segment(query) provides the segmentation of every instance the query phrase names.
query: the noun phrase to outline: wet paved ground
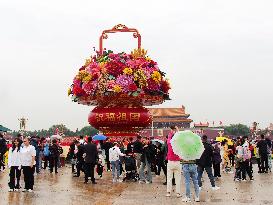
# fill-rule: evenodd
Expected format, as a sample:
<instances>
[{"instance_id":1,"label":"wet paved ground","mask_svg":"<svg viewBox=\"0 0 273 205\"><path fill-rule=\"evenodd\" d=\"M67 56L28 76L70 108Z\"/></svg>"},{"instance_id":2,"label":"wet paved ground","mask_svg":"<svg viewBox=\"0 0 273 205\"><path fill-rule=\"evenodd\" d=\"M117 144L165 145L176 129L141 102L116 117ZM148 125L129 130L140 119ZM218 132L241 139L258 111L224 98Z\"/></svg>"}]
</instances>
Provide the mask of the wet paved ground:
<instances>
[{"instance_id":1,"label":"wet paved ground","mask_svg":"<svg viewBox=\"0 0 273 205\"><path fill-rule=\"evenodd\" d=\"M103 179L98 179L96 185L88 184L83 184L83 177L77 178L72 178L69 168L62 168L57 175L48 173L48 171L44 171L39 175L35 177L35 184L34 193L19 193L15 192L9 193L7 185L8 181L8 172L0 173L0 205L46 205L50 204L67 205L106 205L110 204L119 205L171 205L184 204L181 199L177 199L174 194L171 198L165 198L166 190L166 186L162 185L162 180L163 182L165 177L153 178L153 184L139 184L134 182L118 183L113 185L111 181L111 177L109 172L104 175ZM217 185L222 188L217 191L210 190L208 177L205 177L204 188L201 193L201 204L217 205L247 204L251 204L255 205L262 204L273 204L273 174L261 174L263 175L254 174L255 180L254 182L233 182L233 174L224 174L222 179L217 181ZM182 193L185 193L184 180L182 182ZM198 204L193 202L191 204Z\"/></svg>"}]
</instances>

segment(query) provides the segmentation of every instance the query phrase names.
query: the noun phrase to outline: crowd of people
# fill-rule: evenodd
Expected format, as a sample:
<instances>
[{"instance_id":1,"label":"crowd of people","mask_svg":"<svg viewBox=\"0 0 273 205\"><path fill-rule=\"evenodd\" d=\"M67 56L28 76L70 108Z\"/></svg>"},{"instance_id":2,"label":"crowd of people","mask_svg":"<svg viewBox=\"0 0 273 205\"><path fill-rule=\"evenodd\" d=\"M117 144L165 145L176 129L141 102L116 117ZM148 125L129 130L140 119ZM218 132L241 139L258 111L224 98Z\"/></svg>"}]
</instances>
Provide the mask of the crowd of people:
<instances>
[{"instance_id":1,"label":"crowd of people","mask_svg":"<svg viewBox=\"0 0 273 205\"><path fill-rule=\"evenodd\" d=\"M203 183L203 172L206 171L213 191L220 189L216 184L217 179L221 178L222 173L234 175L234 181L247 181L247 175L249 180L254 181L253 168L254 164L258 164L258 174L271 172L272 166L271 162L272 146L272 142L263 135L259 139L251 140L246 136L235 138L231 144L226 140L219 142L210 139L205 135L201 137L204 147L204 151L200 159L187 161L182 159L174 153L171 143L171 139L178 130L177 127L172 126L168 136L163 140L137 136L135 139L131 137L118 143L108 138L104 141L93 141L91 136L86 139L82 136L71 143L67 157L67 161L71 163L72 171L74 177L80 177L82 172L84 175L84 183L88 183L90 179L93 184L97 184L95 177L95 170L99 177L103 177L103 171L112 171L112 179L113 183L122 182L129 180L137 181L142 184L148 184L153 183L153 176L157 177L161 175L161 169L166 179L161 183L166 186L166 197L172 197L172 186L176 185L175 192L176 197L181 197L181 179L183 174L185 179L186 197L182 199L185 202L191 202L191 197L190 184L192 180L194 186L195 194L194 200L198 202ZM62 150L57 139L52 140L48 139L35 137L30 138L19 136L14 139L12 145L9 149L8 166L10 169L9 191L17 191L21 188L20 184L21 170L23 171L25 186L23 191L32 192L34 183L34 172L39 173L41 169L48 169L52 173L58 173L58 168L61 164L60 156ZM2 135L0 141L1 167L4 167L3 156L7 148Z\"/></svg>"}]
</instances>

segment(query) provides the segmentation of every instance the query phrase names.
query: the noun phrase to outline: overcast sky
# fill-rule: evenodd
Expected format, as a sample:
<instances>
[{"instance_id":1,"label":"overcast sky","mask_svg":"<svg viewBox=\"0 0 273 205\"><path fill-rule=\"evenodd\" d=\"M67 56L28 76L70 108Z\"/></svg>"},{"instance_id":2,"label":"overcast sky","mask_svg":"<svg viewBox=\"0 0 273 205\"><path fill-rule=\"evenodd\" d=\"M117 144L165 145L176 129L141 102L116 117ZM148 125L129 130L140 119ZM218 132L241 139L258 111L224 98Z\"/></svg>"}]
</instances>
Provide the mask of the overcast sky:
<instances>
[{"instance_id":1,"label":"overcast sky","mask_svg":"<svg viewBox=\"0 0 273 205\"><path fill-rule=\"evenodd\" d=\"M29 119L28 129L46 129L55 123L63 123L73 130L87 125L87 118L89 111L93 108L73 103L67 95L67 90L79 68L87 57L92 54L93 46L98 47L98 39L103 29L108 29L119 23L139 29L143 39L142 44L150 56L157 61L161 69L166 72L172 84L171 101L165 102L161 107L177 107L184 105L194 121L222 121L226 124L233 123L244 123L249 125L254 121L260 122L263 127L273 121L273 7L273 0L231 0L227 1L215 0L190 0L155 1L151 0L125 1L55 0L40 1L34 0L2 0L0 4L0 70L0 123L12 129L19 129L19 123L18 118L24 116ZM131 35L125 35L113 34L105 42L106 47L115 51L129 51L137 46L136 41Z\"/></svg>"}]
</instances>

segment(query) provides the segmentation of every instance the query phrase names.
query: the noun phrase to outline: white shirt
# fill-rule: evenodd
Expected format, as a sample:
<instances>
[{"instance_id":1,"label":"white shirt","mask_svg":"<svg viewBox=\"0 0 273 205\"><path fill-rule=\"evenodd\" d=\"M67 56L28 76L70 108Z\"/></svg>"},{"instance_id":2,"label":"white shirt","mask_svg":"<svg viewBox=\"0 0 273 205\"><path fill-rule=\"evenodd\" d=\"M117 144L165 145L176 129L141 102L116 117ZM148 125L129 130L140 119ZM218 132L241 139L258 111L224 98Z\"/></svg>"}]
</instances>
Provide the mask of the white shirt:
<instances>
[{"instance_id":1,"label":"white shirt","mask_svg":"<svg viewBox=\"0 0 273 205\"><path fill-rule=\"evenodd\" d=\"M30 145L29 146L25 146L21 148L21 162L22 166L31 166L32 162L32 157L35 157L36 155L36 151L34 146ZM33 165L37 164L36 163L34 159L34 163Z\"/></svg>"},{"instance_id":2,"label":"white shirt","mask_svg":"<svg viewBox=\"0 0 273 205\"><path fill-rule=\"evenodd\" d=\"M109 149L109 161L112 162L110 161L115 161L119 160L119 156L125 156L125 154L121 153L120 149L118 148L120 147L115 146Z\"/></svg>"},{"instance_id":3,"label":"white shirt","mask_svg":"<svg viewBox=\"0 0 273 205\"><path fill-rule=\"evenodd\" d=\"M10 168L12 166L21 166L21 151L16 151L18 150L17 146L14 151L12 151L12 147L11 146L9 150L8 161L8 167Z\"/></svg>"}]
</instances>

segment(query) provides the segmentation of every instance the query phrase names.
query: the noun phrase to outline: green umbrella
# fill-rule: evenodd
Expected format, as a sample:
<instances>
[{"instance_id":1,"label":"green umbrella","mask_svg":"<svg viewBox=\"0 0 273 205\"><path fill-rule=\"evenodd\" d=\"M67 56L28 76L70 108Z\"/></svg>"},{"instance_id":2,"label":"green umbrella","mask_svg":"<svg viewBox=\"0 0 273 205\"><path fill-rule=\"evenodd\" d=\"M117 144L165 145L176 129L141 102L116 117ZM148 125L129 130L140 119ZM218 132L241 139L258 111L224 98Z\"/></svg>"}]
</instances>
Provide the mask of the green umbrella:
<instances>
[{"instance_id":1,"label":"green umbrella","mask_svg":"<svg viewBox=\"0 0 273 205\"><path fill-rule=\"evenodd\" d=\"M171 141L171 143L174 153L184 160L192 160L199 159L201 156L204 150L204 147L202 142L200 136L199 136L191 131L187 130L188 131L181 131L176 133L173 137Z\"/></svg>"},{"instance_id":2,"label":"green umbrella","mask_svg":"<svg viewBox=\"0 0 273 205\"><path fill-rule=\"evenodd\" d=\"M4 132L11 131L11 130L1 125L0 126L0 131Z\"/></svg>"}]
</instances>

